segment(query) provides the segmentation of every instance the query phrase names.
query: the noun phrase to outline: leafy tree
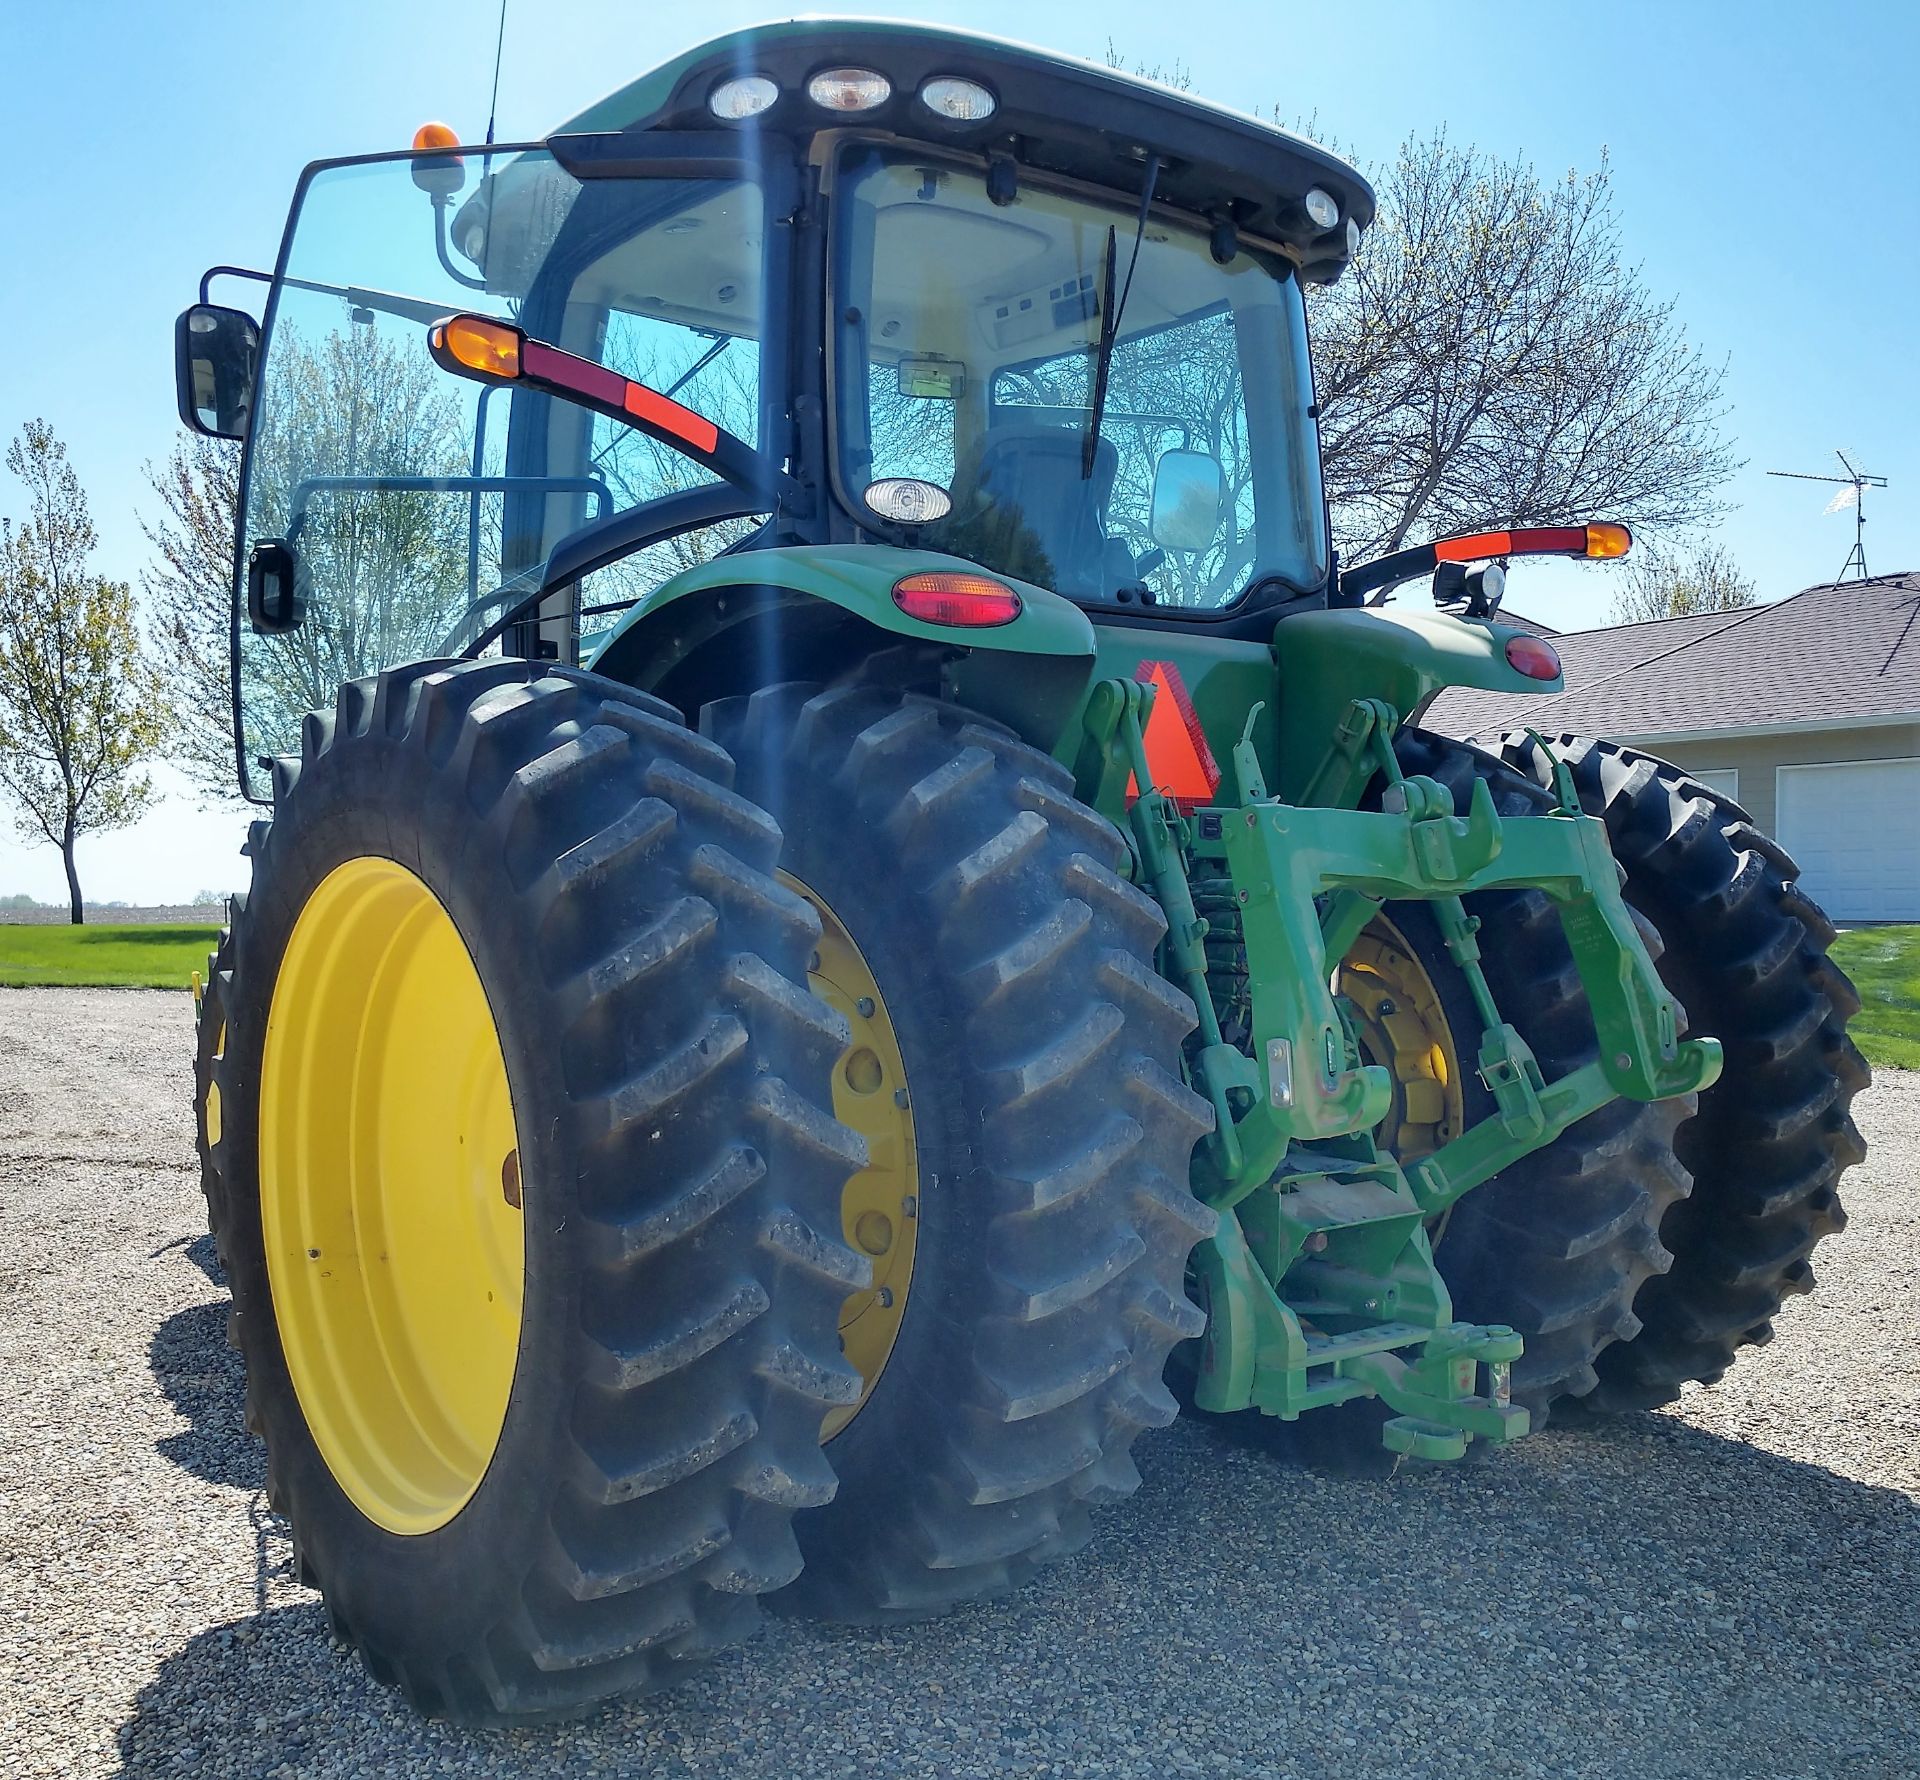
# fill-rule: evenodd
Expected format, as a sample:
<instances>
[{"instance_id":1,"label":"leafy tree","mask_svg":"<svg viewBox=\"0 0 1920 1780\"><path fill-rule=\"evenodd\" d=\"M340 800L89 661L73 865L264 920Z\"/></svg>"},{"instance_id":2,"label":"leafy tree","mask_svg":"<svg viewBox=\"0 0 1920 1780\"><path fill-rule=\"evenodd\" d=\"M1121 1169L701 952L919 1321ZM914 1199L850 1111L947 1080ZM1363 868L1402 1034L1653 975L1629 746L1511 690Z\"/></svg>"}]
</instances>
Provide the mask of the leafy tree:
<instances>
[{"instance_id":1,"label":"leafy tree","mask_svg":"<svg viewBox=\"0 0 1920 1780\"><path fill-rule=\"evenodd\" d=\"M1651 553L1638 559L1629 571L1623 587L1612 604L1611 615L1616 623L1631 623L1748 607L1756 603L1755 583L1741 573L1730 553L1720 544L1702 542L1681 553Z\"/></svg>"},{"instance_id":2,"label":"leafy tree","mask_svg":"<svg viewBox=\"0 0 1920 1780\"><path fill-rule=\"evenodd\" d=\"M126 826L138 818L152 796L152 784L139 765L156 748L163 730L163 688L141 645L129 586L88 572L88 560L97 542L84 492L49 424L30 420L7 451L7 466L28 493L29 515L18 524L0 521L0 785L16 804L16 824L23 838L61 848L74 924L85 920L75 847L82 835Z\"/></svg>"}]
</instances>

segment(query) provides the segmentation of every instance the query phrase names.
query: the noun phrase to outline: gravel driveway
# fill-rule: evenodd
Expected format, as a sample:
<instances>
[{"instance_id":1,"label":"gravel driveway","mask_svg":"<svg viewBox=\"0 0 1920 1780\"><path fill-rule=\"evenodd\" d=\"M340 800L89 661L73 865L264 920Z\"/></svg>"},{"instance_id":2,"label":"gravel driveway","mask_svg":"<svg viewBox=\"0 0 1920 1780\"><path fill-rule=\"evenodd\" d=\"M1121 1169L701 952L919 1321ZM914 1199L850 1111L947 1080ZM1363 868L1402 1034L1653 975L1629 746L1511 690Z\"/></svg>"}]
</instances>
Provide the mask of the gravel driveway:
<instances>
[{"instance_id":1,"label":"gravel driveway","mask_svg":"<svg viewBox=\"0 0 1920 1780\"><path fill-rule=\"evenodd\" d=\"M318 1600L290 1577L285 1533L264 1511L261 1449L240 1429L240 1388L191 1163L188 998L177 993L0 991L0 1775L421 1775L915 1775L1656 1777L1912 1776L1920 1762L1920 1223L1910 1177L1920 1149L1920 1076L1889 1072L1859 1108L1876 1159L1851 1179L1852 1226L1823 1249L1821 1292L1788 1308L1775 1343L1671 1412L1539 1436L1493 1461L1341 1484L1306 1475L1199 1422L1142 1442L1143 1490L1105 1518L1093 1548L1020 1596L913 1629L856 1633L782 1622L691 1685L560 1731L470 1734L420 1722L330 1642Z\"/></svg>"}]
</instances>

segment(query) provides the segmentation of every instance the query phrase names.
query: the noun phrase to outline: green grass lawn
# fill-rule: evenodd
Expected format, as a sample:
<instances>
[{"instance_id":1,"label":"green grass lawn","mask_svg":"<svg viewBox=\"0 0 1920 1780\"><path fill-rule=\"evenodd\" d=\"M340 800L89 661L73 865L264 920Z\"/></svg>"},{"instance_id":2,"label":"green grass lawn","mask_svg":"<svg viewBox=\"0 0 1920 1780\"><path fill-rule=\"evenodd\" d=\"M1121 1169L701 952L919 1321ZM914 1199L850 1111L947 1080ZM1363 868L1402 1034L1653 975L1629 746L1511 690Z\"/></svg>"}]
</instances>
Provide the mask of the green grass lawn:
<instances>
[{"instance_id":1,"label":"green grass lawn","mask_svg":"<svg viewBox=\"0 0 1920 1780\"><path fill-rule=\"evenodd\" d=\"M0 924L0 986L79 986L189 988L193 971L205 972L207 957L220 932L214 925L87 924L83 926Z\"/></svg>"},{"instance_id":2,"label":"green grass lawn","mask_svg":"<svg viewBox=\"0 0 1920 1780\"><path fill-rule=\"evenodd\" d=\"M1838 937L1832 954L1857 984L1864 1006L1850 1028L1851 1035L1871 1062L1920 1070L1920 926L1908 925L1853 930Z\"/></svg>"},{"instance_id":3,"label":"green grass lawn","mask_svg":"<svg viewBox=\"0 0 1920 1780\"><path fill-rule=\"evenodd\" d=\"M187 988L196 969L204 973L207 956L218 937L217 927L189 925L0 925L0 986L89 986ZM1833 953L1858 986L1865 1005L1850 1031L1872 1063L1920 1069L1920 925L1851 930L1838 937Z\"/></svg>"}]
</instances>

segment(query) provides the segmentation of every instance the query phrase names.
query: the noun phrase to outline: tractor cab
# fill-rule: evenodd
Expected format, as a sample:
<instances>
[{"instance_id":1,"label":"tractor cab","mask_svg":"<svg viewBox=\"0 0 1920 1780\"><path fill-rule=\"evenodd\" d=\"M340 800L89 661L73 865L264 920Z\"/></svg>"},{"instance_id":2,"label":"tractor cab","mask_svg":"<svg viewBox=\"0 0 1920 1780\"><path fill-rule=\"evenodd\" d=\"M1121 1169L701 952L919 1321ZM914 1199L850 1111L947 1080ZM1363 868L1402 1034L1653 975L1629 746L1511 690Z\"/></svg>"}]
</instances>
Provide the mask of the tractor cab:
<instances>
[{"instance_id":1,"label":"tractor cab","mask_svg":"<svg viewBox=\"0 0 1920 1780\"><path fill-rule=\"evenodd\" d=\"M1372 192L1348 166L1304 140L1128 76L979 38L906 26L811 20L724 37L607 98L539 144L468 149L429 125L409 152L317 164L302 178L262 319L201 304L180 322L181 412L192 426L248 439L239 549L247 617L236 626L242 774L256 792L301 714L350 677L421 655L493 649L584 662L643 617L673 578L726 552L874 544L942 557L1119 620L1214 624L1327 599L1330 565L1302 287L1338 276L1373 216Z\"/></svg>"}]
</instances>

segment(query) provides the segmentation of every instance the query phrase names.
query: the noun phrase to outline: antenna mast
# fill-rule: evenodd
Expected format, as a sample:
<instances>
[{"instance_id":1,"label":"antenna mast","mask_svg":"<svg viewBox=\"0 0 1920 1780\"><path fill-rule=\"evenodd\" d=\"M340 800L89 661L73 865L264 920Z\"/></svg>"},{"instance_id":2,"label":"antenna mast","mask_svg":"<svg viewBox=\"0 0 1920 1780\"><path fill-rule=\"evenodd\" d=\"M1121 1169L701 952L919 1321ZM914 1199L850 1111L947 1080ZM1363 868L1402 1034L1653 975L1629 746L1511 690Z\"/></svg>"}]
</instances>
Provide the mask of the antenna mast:
<instances>
[{"instance_id":1,"label":"antenna mast","mask_svg":"<svg viewBox=\"0 0 1920 1780\"><path fill-rule=\"evenodd\" d=\"M1855 517L1855 541L1838 578L1843 581L1851 574L1862 580L1869 578L1864 551L1864 491L1868 488L1884 489L1889 485L1885 477L1858 471L1844 452L1837 449L1835 453L1847 473L1840 476L1770 470L1766 474L1791 479L1811 480L1840 486L1840 492L1835 495L1824 511L1830 513L1852 507Z\"/></svg>"},{"instance_id":2,"label":"antenna mast","mask_svg":"<svg viewBox=\"0 0 1920 1780\"><path fill-rule=\"evenodd\" d=\"M496 39L496 52L485 140L486 146L490 147L494 144L498 94L501 70L505 27L508 0L501 0Z\"/></svg>"}]
</instances>

